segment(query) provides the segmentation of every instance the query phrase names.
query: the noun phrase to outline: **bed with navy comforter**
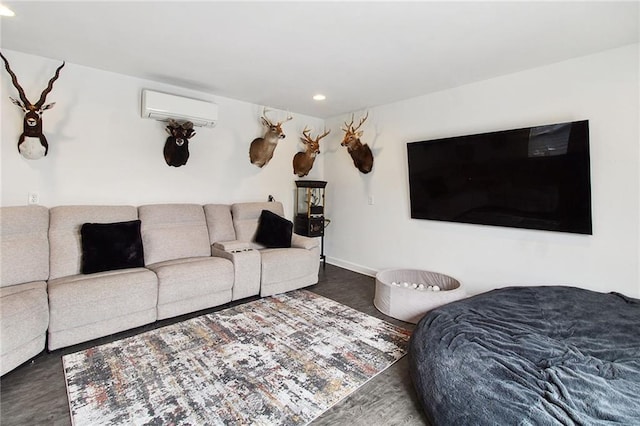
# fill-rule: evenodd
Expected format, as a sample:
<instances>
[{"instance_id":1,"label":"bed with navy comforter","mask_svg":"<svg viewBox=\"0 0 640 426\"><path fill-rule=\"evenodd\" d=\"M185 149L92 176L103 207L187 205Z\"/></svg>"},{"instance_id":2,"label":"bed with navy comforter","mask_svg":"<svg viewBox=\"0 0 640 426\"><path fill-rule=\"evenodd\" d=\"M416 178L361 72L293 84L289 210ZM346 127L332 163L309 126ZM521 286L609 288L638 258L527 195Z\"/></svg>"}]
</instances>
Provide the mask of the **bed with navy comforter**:
<instances>
[{"instance_id":1,"label":"bed with navy comforter","mask_svg":"<svg viewBox=\"0 0 640 426\"><path fill-rule=\"evenodd\" d=\"M420 400L429 419L436 425L588 425L611 424L640 425L640 301L617 293L606 294L570 287L547 286L543 287L512 287L491 291L432 310L418 324L411 338L409 350L410 372Z\"/></svg>"}]
</instances>

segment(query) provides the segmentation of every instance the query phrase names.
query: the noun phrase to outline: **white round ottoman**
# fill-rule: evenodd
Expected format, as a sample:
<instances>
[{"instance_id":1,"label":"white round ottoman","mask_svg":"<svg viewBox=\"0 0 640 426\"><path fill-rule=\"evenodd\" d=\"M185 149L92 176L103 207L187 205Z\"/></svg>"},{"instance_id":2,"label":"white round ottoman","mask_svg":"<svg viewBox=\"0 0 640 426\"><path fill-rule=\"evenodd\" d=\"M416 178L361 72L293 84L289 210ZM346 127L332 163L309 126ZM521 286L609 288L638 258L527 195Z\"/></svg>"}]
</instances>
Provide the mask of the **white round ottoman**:
<instances>
[{"instance_id":1,"label":"white round ottoman","mask_svg":"<svg viewBox=\"0 0 640 426\"><path fill-rule=\"evenodd\" d=\"M376 273L376 284L374 302L375 307L381 312L394 318L415 324L429 311L437 307L466 297L466 292L461 283L453 278L439 273L421 270L401 269L390 269Z\"/></svg>"}]
</instances>

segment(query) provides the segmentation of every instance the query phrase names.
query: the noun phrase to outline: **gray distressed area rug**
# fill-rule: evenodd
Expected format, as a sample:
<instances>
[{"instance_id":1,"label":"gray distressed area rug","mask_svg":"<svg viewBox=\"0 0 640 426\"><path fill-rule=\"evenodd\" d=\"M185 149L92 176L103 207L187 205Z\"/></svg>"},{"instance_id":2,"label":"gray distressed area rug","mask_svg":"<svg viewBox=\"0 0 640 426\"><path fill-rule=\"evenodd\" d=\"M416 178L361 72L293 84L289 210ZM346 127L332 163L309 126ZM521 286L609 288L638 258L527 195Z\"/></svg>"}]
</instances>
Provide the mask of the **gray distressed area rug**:
<instances>
[{"instance_id":1,"label":"gray distressed area rug","mask_svg":"<svg viewBox=\"0 0 640 426\"><path fill-rule=\"evenodd\" d=\"M77 425L154 424L231 425L296 425L307 424L405 355L410 332L406 330L305 290L300 290L258 300L65 356L63 361L72 421Z\"/></svg>"}]
</instances>

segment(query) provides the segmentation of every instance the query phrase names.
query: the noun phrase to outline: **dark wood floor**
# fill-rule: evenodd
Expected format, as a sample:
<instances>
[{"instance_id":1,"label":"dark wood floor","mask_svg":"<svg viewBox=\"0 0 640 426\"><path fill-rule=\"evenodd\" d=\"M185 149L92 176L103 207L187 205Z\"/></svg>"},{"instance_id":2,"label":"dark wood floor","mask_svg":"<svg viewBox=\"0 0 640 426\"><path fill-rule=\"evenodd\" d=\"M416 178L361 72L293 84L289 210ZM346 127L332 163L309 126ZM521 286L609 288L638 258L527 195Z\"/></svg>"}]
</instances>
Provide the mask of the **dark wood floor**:
<instances>
[{"instance_id":1,"label":"dark wood floor","mask_svg":"<svg viewBox=\"0 0 640 426\"><path fill-rule=\"evenodd\" d=\"M0 379L0 422L1 426L22 425L71 425L61 358L63 355L177 322L206 313L213 312L238 303L233 303L205 311L158 322L121 333L48 353L44 352ZM371 380L347 398L337 404L312 423L314 425L424 425L428 423L418 403L408 372L407 358L404 358ZM326 270L321 267L319 283L307 289L371 315L410 329L414 326L386 316L377 311L373 304L375 279L330 265L326 265Z\"/></svg>"}]
</instances>

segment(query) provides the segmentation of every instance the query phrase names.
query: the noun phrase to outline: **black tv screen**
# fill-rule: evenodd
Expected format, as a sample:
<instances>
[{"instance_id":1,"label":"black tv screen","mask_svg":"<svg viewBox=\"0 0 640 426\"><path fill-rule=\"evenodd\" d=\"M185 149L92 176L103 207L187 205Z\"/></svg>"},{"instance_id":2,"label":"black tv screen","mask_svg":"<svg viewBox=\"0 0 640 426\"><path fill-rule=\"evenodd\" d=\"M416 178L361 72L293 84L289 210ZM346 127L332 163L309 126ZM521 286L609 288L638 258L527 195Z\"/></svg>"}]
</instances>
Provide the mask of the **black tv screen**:
<instances>
[{"instance_id":1,"label":"black tv screen","mask_svg":"<svg viewBox=\"0 0 640 426\"><path fill-rule=\"evenodd\" d=\"M588 121L581 121L407 143L411 214L413 218L512 227L584 234L592 234L589 140Z\"/></svg>"}]
</instances>

